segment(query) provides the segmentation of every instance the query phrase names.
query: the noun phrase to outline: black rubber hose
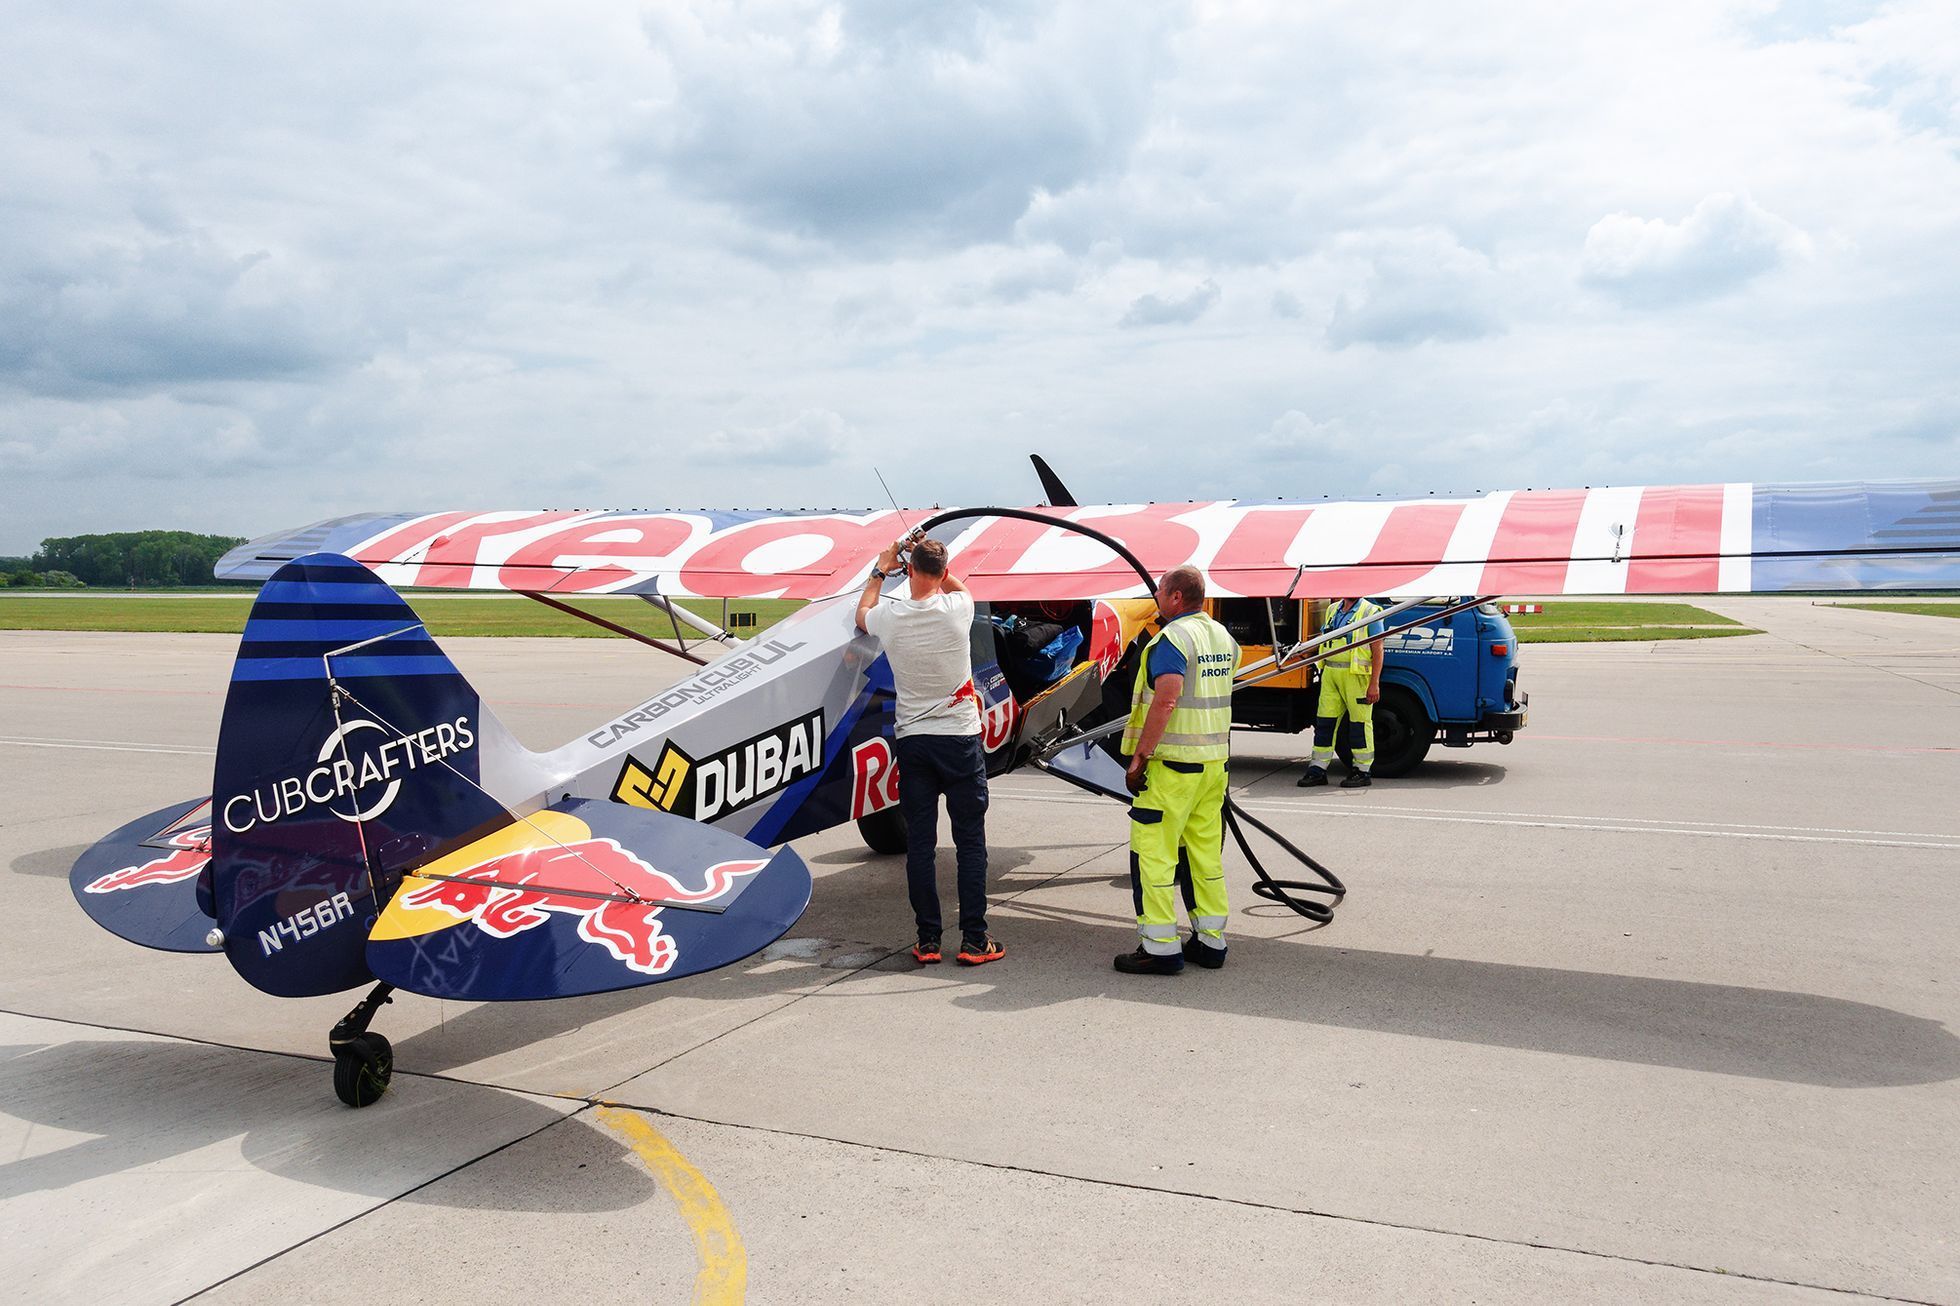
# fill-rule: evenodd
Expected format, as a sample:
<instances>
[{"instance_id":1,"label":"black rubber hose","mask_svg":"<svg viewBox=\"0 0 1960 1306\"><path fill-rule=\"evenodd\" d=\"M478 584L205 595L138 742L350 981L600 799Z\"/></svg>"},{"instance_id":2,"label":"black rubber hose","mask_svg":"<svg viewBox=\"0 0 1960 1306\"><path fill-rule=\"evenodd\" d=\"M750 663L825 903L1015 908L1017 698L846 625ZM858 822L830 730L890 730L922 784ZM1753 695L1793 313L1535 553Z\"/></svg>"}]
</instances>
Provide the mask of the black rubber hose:
<instances>
[{"instance_id":1,"label":"black rubber hose","mask_svg":"<svg viewBox=\"0 0 1960 1306\"><path fill-rule=\"evenodd\" d=\"M1284 906L1307 919L1324 925L1332 920L1334 910L1347 891L1345 884L1331 871L1279 833L1240 807L1227 789L1224 801L1225 819L1237 843L1258 878L1252 889L1256 895ZM1106 534L1075 521L1025 509L986 507L948 510L931 517L914 529L924 532L950 522L982 517L1005 517L1041 523L1075 532L1102 543L1134 569L1148 592L1154 593L1157 581L1128 547ZM1239 824L1241 819L1261 832L1317 876L1317 881L1281 880L1268 874ZM1297 894L1328 895L1333 901L1325 903L1293 896Z\"/></svg>"},{"instance_id":2,"label":"black rubber hose","mask_svg":"<svg viewBox=\"0 0 1960 1306\"><path fill-rule=\"evenodd\" d=\"M1228 793L1225 806L1226 821L1238 845L1252 867L1258 880L1252 888L1255 894L1286 907L1303 917L1321 924L1331 922L1334 910L1347 892L1346 886L1334 873L1272 828L1238 806ZM1262 832L1317 876L1319 881L1281 880L1270 876L1256 855L1239 824L1240 818ZM1294 893L1325 895L1333 901L1323 902L1295 897Z\"/></svg>"}]
</instances>

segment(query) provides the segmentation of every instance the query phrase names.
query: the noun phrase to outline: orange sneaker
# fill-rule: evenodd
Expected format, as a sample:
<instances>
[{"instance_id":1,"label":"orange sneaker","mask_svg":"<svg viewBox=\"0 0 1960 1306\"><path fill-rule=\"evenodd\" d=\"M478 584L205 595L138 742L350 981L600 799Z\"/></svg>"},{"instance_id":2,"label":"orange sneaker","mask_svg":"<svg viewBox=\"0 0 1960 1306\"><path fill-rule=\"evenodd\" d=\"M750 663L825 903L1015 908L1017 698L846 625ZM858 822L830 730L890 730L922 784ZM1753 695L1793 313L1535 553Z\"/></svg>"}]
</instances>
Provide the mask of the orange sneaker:
<instances>
[{"instance_id":1,"label":"orange sneaker","mask_svg":"<svg viewBox=\"0 0 1960 1306\"><path fill-rule=\"evenodd\" d=\"M957 955L957 962L966 965L980 965L999 960L1005 957L1005 947L996 940L990 937L979 940L964 940Z\"/></svg>"},{"instance_id":2,"label":"orange sneaker","mask_svg":"<svg viewBox=\"0 0 1960 1306\"><path fill-rule=\"evenodd\" d=\"M941 945L937 939L927 939L922 937L911 949L911 954L917 964L923 965L938 964L942 961Z\"/></svg>"}]
</instances>

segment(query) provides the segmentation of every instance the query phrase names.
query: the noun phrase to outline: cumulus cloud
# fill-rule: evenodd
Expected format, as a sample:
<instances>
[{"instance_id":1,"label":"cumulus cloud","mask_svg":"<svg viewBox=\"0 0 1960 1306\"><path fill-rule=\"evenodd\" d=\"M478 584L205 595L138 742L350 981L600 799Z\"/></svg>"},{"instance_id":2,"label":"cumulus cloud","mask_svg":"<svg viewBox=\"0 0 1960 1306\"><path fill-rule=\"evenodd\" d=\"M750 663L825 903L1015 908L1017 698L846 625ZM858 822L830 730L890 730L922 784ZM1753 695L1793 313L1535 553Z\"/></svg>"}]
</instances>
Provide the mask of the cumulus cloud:
<instances>
[{"instance_id":1,"label":"cumulus cloud","mask_svg":"<svg viewBox=\"0 0 1960 1306\"><path fill-rule=\"evenodd\" d=\"M1802 231L1761 207L1746 195L1719 193L1704 197L1682 222L1640 218L1623 212L1600 219L1587 233L1582 260L1582 280L1630 306L1653 307L1711 298L1732 291L1787 262L1809 257L1812 243Z\"/></svg>"},{"instance_id":2,"label":"cumulus cloud","mask_svg":"<svg viewBox=\"0 0 1960 1306\"><path fill-rule=\"evenodd\" d=\"M1462 247L1446 232L1423 230L1350 243L1350 248L1364 256L1364 271L1355 287L1338 295L1326 332L1328 344L1339 350L1359 343L1402 349L1429 341L1466 341L1494 334L1503 328L1497 305L1498 277L1488 257Z\"/></svg>"},{"instance_id":3,"label":"cumulus cloud","mask_svg":"<svg viewBox=\"0 0 1960 1306\"><path fill-rule=\"evenodd\" d=\"M43 250L40 261L19 268L24 250L11 252L17 268L0 287L0 375L33 392L66 395L99 388L150 390L175 384L307 376L346 366L357 359L362 343L339 315L333 295L299 280L264 250L237 252L221 249L210 238L195 234L112 244L76 251Z\"/></svg>"},{"instance_id":4,"label":"cumulus cloud","mask_svg":"<svg viewBox=\"0 0 1960 1306\"><path fill-rule=\"evenodd\" d=\"M688 458L712 464L741 464L778 467L807 468L830 464L844 451L851 429L849 423L836 412L812 408L774 426L716 431L686 451Z\"/></svg>"},{"instance_id":5,"label":"cumulus cloud","mask_svg":"<svg viewBox=\"0 0 1960 1306\"><path fill-rule=\"evenodd\" d=\"M1254 435L1249 442L1250 450L1260 461L1306 462L1324 466L1331 462L1344 461L1352 442L1345 422L1339 419L1316 420L1297 409L1289 409L1273 421L1267 429Z\"/></svg>"},{"instance_id":6,"label":"cumulus cloud","mask_svg":"<svg viewBox=\"0 0 1960 1306\"><path fill-rule=\"evenodd\" d=\"M759 223L840 243L962 244L1005 236L1037 193L1062 190L1119 165L1145 122L1151 86L1163 67L1169 25L1161 10L1108 0L1051 10L1026 4L821 3L817 0L766 0L744 5L656 6L645 19L648 37L666 64L672 89L629 142L630 157L658 167L684 186L732 204Z\"/></svg>"},{"instance_id":7,"label":"cumulus cloud","mask_svg":"<svg viewBox=\"0 0 1960 1306\"><path fill-rule=\"evenodd\" d=\"M1163 296L1153 293L1142 295L1131 303L1118 324L1126 328L1187 324L1196 321L1219 300L1222 291L1215 281L1208 279L1181 296Z\"/></svg>"}]
</instances>

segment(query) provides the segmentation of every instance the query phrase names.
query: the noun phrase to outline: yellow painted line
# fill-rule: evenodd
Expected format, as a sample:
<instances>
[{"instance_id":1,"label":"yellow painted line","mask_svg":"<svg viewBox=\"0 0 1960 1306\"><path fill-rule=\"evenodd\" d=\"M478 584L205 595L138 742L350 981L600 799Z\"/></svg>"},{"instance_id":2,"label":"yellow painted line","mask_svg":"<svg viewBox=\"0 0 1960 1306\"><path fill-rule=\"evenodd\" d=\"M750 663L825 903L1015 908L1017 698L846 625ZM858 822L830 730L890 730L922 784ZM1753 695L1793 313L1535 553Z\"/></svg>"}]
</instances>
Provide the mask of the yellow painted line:
<instances>
[{"instance_id":1,"label":"yellow painted line","mask_svg":"<svg viewBox=\"0 0 1960 1306\"><path fill-rule=\"evenodd\" d=\"M738 1306L745 1301L747 1264L746 1251L729 1213L712 1184L671 1142L640 1114L616 1106L600 1105L595 1110L600 1121L625 1138L674 1200L693 1235L699 1263L692 1300L695 1306Z\"/></svg>"}]
</instances>

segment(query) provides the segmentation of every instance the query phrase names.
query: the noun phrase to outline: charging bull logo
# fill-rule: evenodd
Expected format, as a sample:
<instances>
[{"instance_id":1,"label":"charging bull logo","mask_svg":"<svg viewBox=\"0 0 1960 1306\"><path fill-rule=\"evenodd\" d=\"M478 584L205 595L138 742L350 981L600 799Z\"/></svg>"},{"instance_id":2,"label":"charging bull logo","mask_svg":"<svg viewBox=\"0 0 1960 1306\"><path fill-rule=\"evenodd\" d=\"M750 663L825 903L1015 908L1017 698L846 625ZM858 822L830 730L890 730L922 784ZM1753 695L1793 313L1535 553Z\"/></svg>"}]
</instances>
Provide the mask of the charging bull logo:
<instances>
[{"instance_id":1,"label":"charging bull logo","mask_svg":"<svg viewBox=\"0 0 1960 1306\"><path fill-rule=\"evenodd\" d=\"M205 824L180 830L167 840L170 850L166 855L137 866L127 867L106 874L85 885L85 892L101 894L151 885L175 883L198 875L210 859L211 825Z\"/></svg>"},{"instance_id":2,"label":"charging bull logo","mask_svg":"<svg viewBox=\"0 0 1960 1306\"><path fill-rule=\"evenodd\" d=\"M459 922L470 922L493 938L506 939L547 924L552 912L578 917L578 937L600 946L633 971L658 976L671 969L680 955L676 940L663 933L659 918L664 905L708 903L729 895L766 864L766 859L727 861L706 868L702 887L691 889L609 838L591 838L549 847L521 849L475 864L398 895L390 910L435 910Z\"/></svg>"}]
</instances>

